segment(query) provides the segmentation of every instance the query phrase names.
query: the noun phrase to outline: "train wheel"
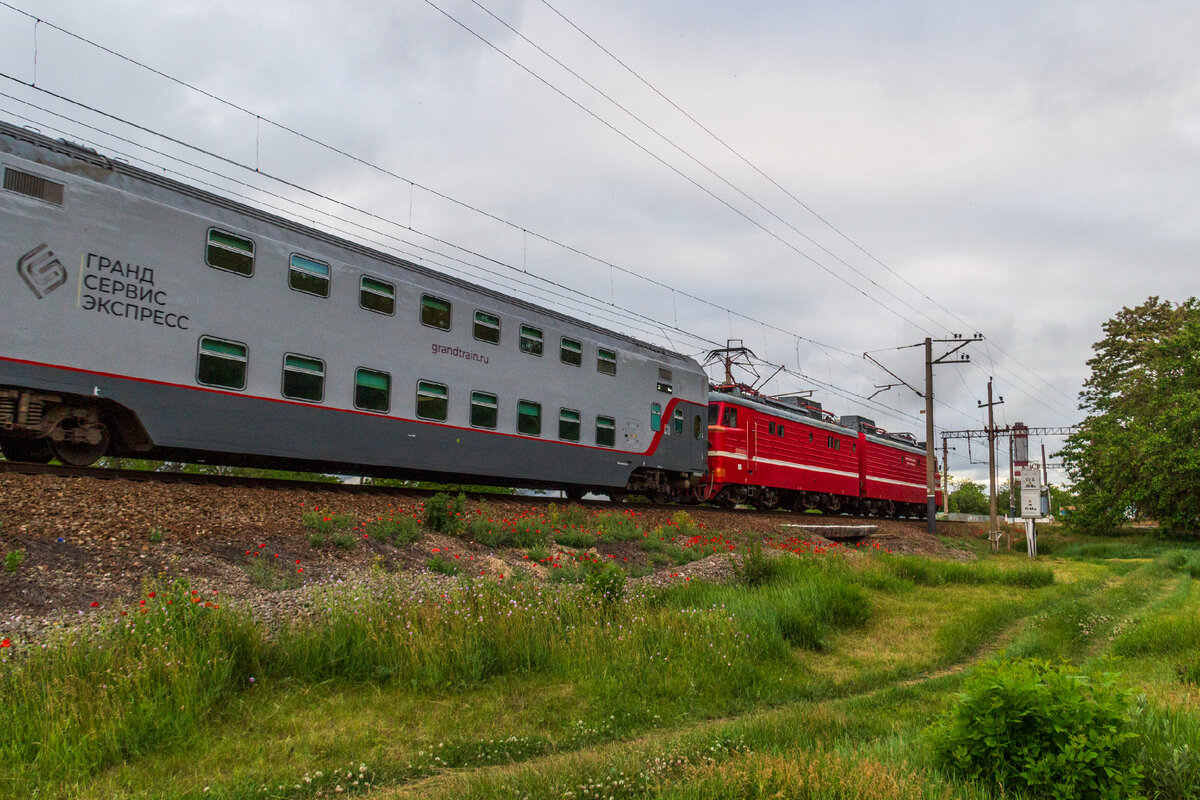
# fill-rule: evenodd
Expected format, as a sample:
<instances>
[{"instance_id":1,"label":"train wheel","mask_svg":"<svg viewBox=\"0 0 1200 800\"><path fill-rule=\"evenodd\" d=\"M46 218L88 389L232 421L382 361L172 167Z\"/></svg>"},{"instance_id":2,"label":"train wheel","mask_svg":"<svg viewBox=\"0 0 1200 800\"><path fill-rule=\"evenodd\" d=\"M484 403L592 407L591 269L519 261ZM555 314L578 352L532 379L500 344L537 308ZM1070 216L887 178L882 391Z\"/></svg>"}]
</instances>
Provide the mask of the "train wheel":
<instances>
[{"instance_id":1,"label":"train wheel","mask_svg":"<svg viewBox=\"0 0 1200 800\"><path fill-rule=\"evenodd\" d=\"M627 496L627 491L624 489L609 489L607 494L611 502L618 503L624 502Z\"/></svg>"},{"instance_id":2,"label":"train wheel","mask_svg":"<svg viewBox=\"0 0 1200 800\"><path fill-rule=\"evenodd\" d=\"M586 488L573 486L564 489L564 493L567 499L576 502L580 501L587 492Z\"/></svg>"},{"instance_id":3,"label":"train wheel","mask_svg":"<svg viewBox=\"0 0 1200 800\"><path fill-rule=\"evenodd\" d=\"M756 497L751 500L751 503L757 510L766 511L772 510L778 507L780 499L778 494L775 490L767 488L762 488Z\"/></svg>"},{"instance_id":4,"label":"train wheel","mask_svg":"<svg viewBox=\"0 0 1200 800\"><path fill-rule=\"evenodd\" d=\"M54 457L45 439L0 439L0 448L3 452L6 459L14 462L38 464L46 464Z\"/></svg>"},{"instance_id":5,"label":"train wheel","mask_svg":"<svg viewBox=\"0 0 1200 800\"><path fill-rule=\"evenodd\" d=\"M100 433L100 440L95 443L79 442L51 441L50 448L54 455L63 463L72 466L89 466L104 456L107 451L111 438L108 428L102 423L98 423L97 427Z\"/></svg>"},{"instance_id":6,"label":"train wheel","mask_svg":"<svg viewBox=\"0 0 1200 800\"><path fill-rule=\"evenodd\" d=\"M667 492L659 491L649 493L648 497L653 504L659 505L667 503L671 497Z\"/></svg>"}]
</instances>

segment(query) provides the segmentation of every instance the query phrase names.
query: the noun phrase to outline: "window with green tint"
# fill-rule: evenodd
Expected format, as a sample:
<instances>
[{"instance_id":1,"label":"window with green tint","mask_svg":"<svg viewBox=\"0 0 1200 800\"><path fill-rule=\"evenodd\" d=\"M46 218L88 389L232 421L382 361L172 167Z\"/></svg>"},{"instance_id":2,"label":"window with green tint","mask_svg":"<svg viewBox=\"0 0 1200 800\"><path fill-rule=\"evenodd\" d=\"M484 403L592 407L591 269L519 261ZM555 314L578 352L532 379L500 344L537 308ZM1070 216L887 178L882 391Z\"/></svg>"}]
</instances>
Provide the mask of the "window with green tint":
<instances>
[{"instance_id":1,"label":"window with green tint","mask_svg":"<svg viewBox=\"0 0 1200 800\"><path fill-rule=\"evenodd\" d=\"M520 400L518 404L518 433L537 436L541 434L541 425L540 421L541 409L540 404L524 400Z\"/></svg>"},{"instance_id":2,"label":"window with green tint","mask_svg":"<svg viewBox=\"0 0 1200 800\"><path fill-rule=\"evenodd\" d=\"M662 406L658 403L651 403L651 430L656 432L660 430L661 424Z\"/></svg>"},{"instance_id":3,"label":"window with green tint","mask_svg":"<svg viewBox=\"0 0 1200 800\"><path fill-rule=\"evenodd\" d=\"M701 417L698 413L694 418L693 427L693 434L695 439L698 440L703 436L703 422Z\"/></svg>"},{"instance_id":4,"label":"window with green tint","mask_svg":"<svg viewBox=\"0 0 1200 800\"><path fill-rule=\"evenodd\" d=\"M327 297L329 293L330 277L330 265L296 254L290 256L289 267L289 285L291 289L323 297Z\"/></svg>"},{"instance_id":5,"label":"window with green tint","mask_svg":"<svg viewBox=\"0 0 1200 800\"><path fill-rule=\"evenodd\" d=\"M578 411L565 409L561 409L559 423L559 438L568 441L578 442L580 437L580 415Z\"/></svg>"},{"instance_id":6,"label":"window with green tint","mask_svg":"<svg viewBox=\"0 0 1200 800\"><path fill-rule=\"evenodd\" d=\"M530 326L522 325L520 328L520 338L519 349L523 352L538 356L543 355L543 338L542 331Z\"/></svg>"},{"instance_id":7,"label":"window with green tint","mask_svg":"<svg viewBox=\"0 0 1200 800\"><path fill-rule=\"evenodd\" d=\"M445 330L449 330L451 326L451 302L428 295L422 295L421 302L420 322L425 325Z\"/></svg>"},{"instance_id":8,"label":"window with green tint","mask_svg":"<svg viewBox=\"0 0 1200 800\"><path fill-rule=\"evenodd\" d=\"M497 428L498 414L498 400L496 395L482 392L472 392L471 399L471 426L492 429Z\"/></svg>"},{"instance_id":9,"label":"window with green tint","mask_svg":"<svg viewBox=\"0 0 1200 800\"><path fill-rule=\"evenodd\" d=\"M288 354L284 360L282 393L285 397L313 402L321 402L323 398L324 370L324 363L312 357Z\"/></svg>"},{"instance_id":10,"label":"window with green tint","mask_svg":"<svg viewBox=\"0 0 1200 800\"><path fill-rule=\"evenodd\" d=\"M417 387L417 416L424 419L437 420L443 421L447 419L448 401L448 390L445 385L424 381L419 381Z\"/></svg>"},{"instance_id":11,"label":"window with green tint","mask_svg":"<svg viewBox=\"0 0 1200 800\"><path fill-rule=\"evenodd\" d=\"M582 362L582 347L579 341L564 337L561 341L561 362L576 366L580 366Z\"/></svg>"},{"instance_id":12,"label":"window with green tint","mask_svg":"<svg viewBox=\"0 0 1200 800\"><path fill-rule=\"evenodd\" d=\"M500 316L477 310L474 313L474 338L481 341L496 344L500 343Z\"/></svg>"},{"instance_id":13,"label":"window with green tint","mask_svg":"<svg viewBox=\"0 0 1200 800\"><path fill-rule=\"evenodd\" d=\"M206 263L215 268L246 276L252 276L254 265L254 242L249 239L216 229L209 229L206 253Z\"/></svg>"},{"instance_id":14,"label":"window with green tint","mask_svg":"<svg viewBox=\"0 0 1200 800\"><path fill-rule=\"evenodd\" d=\"M615 351L600 348L598 351L597 368L600 373L608 375L616 375L616 355Z\"/></svg>"},{"instance_id":15,"label":"window with green tint","mask_svg":"<svg viewBox=\"0 0 1200 800\"><path fill-rule=\"evenodd\" d=\"M387 413L390 408L390 377L388 373L362 368L357 368L355 378L355 406L360 409Z\"/></svg>"},{"instance_id":16,"label":"window with green tint","mask_svg":"<svg viewBox=\"0 0 1200 800\"><path fill-rule=\"evenodd\" d=\"M682 410L676 409L673 415L673 433L676 435L682 435L684 431L684 414Z\"/></svg>"},{"instance_id":17,"label":"window with green tint","mask_svg":"<svg viewBox=\"0 0 1200 800\"><path fill-rule=\"evenodd\" d=\"M198 383L218 387L240 390L245 389L248 358L247 345L209 337L201 337L199 341L197 376Z\"/></svg>"},{"instance_id":18,"label":"window with green tint","mask_svg":"<svg viewBox=\"0 0 1200 800\"><path fill-rule=\"evenodd\" d=\"M363 275L360 284L360 306L364 309L383 314L392 315L395 309L395 288L393 284Z\"/></svg>"},{"instance_id":19,"label":"window with green tint","mask_svg":"<svg viewBox=\"0 0 1200 800\"><path fill-rule=\"evenodd\" d=\"M615 446L615 420L610 417L598 416L596 420L596 441L597 445L611 447Z\"/></svg>"}]
</instances>

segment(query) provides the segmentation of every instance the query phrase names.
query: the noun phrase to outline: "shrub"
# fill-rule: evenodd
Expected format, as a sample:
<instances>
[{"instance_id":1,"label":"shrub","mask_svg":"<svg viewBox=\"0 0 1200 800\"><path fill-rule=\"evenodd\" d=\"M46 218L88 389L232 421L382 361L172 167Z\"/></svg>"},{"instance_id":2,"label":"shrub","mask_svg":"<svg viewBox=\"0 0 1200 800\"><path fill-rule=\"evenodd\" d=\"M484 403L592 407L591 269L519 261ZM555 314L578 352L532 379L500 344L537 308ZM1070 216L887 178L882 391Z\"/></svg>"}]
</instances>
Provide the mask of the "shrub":
<instances>
[{"instance_id":1,"label":"shrub","mask_svg":"<svg viewBox=\"0 0 1200 800\"><path fill-rule=\"evenodd\" d=\"M457 533L462 523L462 516L465 512L465 495L460 492L452 502L448 494L438 492L425 503L425 510L424 525L433 531L450 534Z\"/></svg>"},{"instance_id":2,"label":"shrub","mask_svg":"<svg viewBox=\"0 0 1200 800\"><path fill-rule=\"evenodd\" d=\"M1143 769L1138 762L1138 734L1131 728L1129 691L1117 687L1114 676L1106 674L1093 679L1060 665L1038 660L993 661L978 668L949 714L925 732L937 761L950 771L1010 792L1022 792L1032 798L1122 799L1137 797Z\"/></svg>"},{"instance_id":3,"label":"shrub","mask_svg":"<svg viewBox=\"0 0 1200 800\"><path fill-rule=\"evenodd\" d=\"M744 557L741 573L743 579L749 586L758 586L768 583L779 574L780 569L777 561L763 554L761 542L757 536L752 541Z\"/></svg>"},{"instance_id":4,"label":"shrub","mask_svg":"<svg viewBox=\"0 0 1200 800\"><path fill-rule=\"evenodd\" d=\"M364 531L370 538L381 541L390 542L393 546L400 547L408 544L420 537L420 528L416 520L410 516L404 516L399 518L379 518L369 522L364 526Z\"/></svg>"},{"instance_id":5,"label":"shrub","mask_svg":"<svg viewBox=\"0 0 1200 800\"><path fill-rule=\"evenodd\" d=\"M562 546L580 549L586 549L593 546L597 543L597 538L595 534L583 529L577 528L566 528L564 529L555 531L553 535L554 542Z\"/></svg>"},{"instance_id":6,"label":"shrub","mask_svg":"<svg viewBox=\"0 0 1200 800\"><path fill-rule=\"evenodd\" d=\"M439 556L427 559L426 565L431 571L446 575L456 575L459 571L459 566L457 562Z\"/></svg>"},{"instance_id":7,"label":"shrub","mask_svg":"<svg viewBox=\"0 0 1200 800\"><path fill-rule=\"evenodd\" d=\"M627 574L620 568L611 564L604 564L588 570L584 577L584 583L589 593L596 599L606 605L616 605L624 596Z\"/></svg>"},{"instance_id":8,"label":"shrub","mask_svg":"<svg viewBox=\"0 0 1200 800\"><path fill-rule=\"evenodd\" d=\"M5 557L5 570L10 573L15 573L18 569L24 558L24 552L20 550L14 550L7 553Z\"/></svg>"},{"instance_id":9,"label":"shrub","mask_svg":"<svg viewBox=\"0 0 1200 800\"><path fill-rule=\"evenodd\" d=\"M1161 800L1185 800L1194 796L1196 786L1200 786L1200 720L1180 709L1151 707L1142 696L1134 707L1133 722L1140 738L1140 753L1137 760L1142 766L1145 774L1143 787L1148 796Z\"/></svg>"}]
</instances>

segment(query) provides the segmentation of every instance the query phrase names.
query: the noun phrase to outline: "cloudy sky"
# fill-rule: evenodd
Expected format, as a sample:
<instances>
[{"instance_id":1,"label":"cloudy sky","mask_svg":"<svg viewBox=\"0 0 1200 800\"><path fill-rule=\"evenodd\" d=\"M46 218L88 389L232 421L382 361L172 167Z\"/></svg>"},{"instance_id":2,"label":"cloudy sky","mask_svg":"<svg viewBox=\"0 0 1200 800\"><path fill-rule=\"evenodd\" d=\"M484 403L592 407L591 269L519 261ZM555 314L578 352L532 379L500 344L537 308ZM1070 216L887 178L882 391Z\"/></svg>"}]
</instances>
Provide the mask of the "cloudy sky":
<instances>
[{"instance_id":1,"label":"cloudy sky","mask_svg":"<svg viewBox=\"0 0 1200 800\"><path fill-rule=\"evenodd\" d=\"M938 367L935 414L938 430L980 429L987 418L978 406L994 376L999 424L1064 427L1080 420L1076 398L1103 321L1152 295L1179 302L1194 294L1200 252L1200 4L1186 2L636 2L626 0L0 1L0 118L76 140L367 243L702 358L705 351L740 338L759 358L767 392L815 389L813 397L837 413L862 413L889 429L923 434L922 400L861 355L872 356L918 389L923 378L922 348L894 349L926 338L987 337L962 349L971 364ZM951 454L951 474L983 476L984 466L970 463L964 442ZM972 446L972 461L986 463L986 448Z\"/></svg>"}]
</instances>

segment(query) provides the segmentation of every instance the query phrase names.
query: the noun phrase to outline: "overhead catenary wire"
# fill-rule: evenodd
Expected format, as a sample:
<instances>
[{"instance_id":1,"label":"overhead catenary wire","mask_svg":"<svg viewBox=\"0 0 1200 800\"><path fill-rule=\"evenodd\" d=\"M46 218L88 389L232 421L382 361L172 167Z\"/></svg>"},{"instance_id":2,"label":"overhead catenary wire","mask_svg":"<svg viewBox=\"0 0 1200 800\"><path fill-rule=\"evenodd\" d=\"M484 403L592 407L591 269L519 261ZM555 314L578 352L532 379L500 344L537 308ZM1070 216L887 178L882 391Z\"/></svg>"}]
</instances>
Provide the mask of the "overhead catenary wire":
<instances>
[{"instance_id":1,"label":"overhead catenary wire","mask_svg":"<svg viewBox=\"0 0 1200 800\"><path fill-rule=\"evenodd\" d=\"M396 179L410 183L410 189L418 188L489 218L514 227L526 234L534 236L549 243L615 269L671 291L673 297L678 294L716 309L724 310L730 318L735 314L740 318L753 322L757 322L774 331L812 343L826 352L838 352L848 356L852 355L845 350L799 335L733 310L661 282L650 279L556 240L536 233L469 204L464 203L443 193L417 183L355 156L339 148L334 147L304 134L292 128L273 121L211 93L187 83L154 68L131 59L113 50L50 23L45 23L49 27L88 44L114 56L199 93L216 101L254 117L257 125L265 122L304 140L318 145L356 162L381 171ZM7 2L0 2L1 5L23 14L35 20L35 25L42 23L40 19L15 8ZM444 245L467 252L471 252L453 243L438 239ZM576 289L559 284L555 284L570 292L578 292ZM477 253L472 254L485 260L489 257ZM88 109L96 113L104 113L94 109ZM5 75L8 79L17 80L11 76ZM40 87L34 87L41 91L46 91Z\"/></svg>"}]
</instances>

